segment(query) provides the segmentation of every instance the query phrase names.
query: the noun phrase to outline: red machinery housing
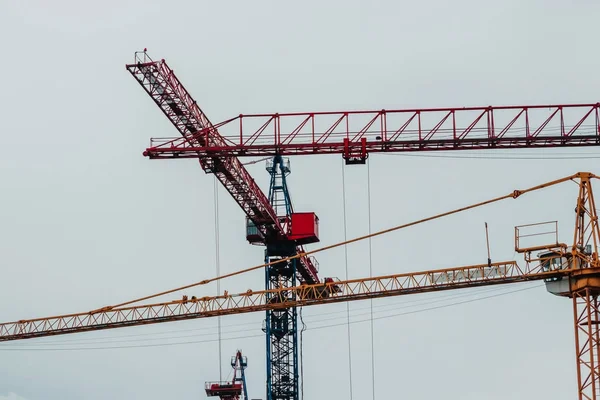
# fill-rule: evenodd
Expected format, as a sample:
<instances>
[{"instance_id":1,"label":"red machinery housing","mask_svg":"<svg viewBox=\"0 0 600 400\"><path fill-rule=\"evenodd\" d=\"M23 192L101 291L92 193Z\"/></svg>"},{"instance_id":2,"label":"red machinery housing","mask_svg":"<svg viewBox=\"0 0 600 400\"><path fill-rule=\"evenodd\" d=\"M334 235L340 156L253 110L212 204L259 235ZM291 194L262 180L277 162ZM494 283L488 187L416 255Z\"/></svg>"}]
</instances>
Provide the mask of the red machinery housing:
<instances>
[{"instance_id":1,"label":"red machinery housing","mask_svg":"<svg viewBox=\"0 0 600 400\"><path fill-rule=\"evenodd\" d=\"M222 400L248 400L245 376L244 371L247 366L247 358L243 356L241 350L238 350L235 356L231 357L231 365L234 371L233 378L229 381L221 381L205 382L205 390L208 397L218 397Z\"/></svg>"},{"instance_id":2,"label":"red machinery housing","mask_svg":"<svg viewBox=\"0 0 600 400\"><path fill-rule=\"evenodd\" d=\"M282 225L289 225L287 239L294 241L297 245L301 245L319 242L319 217L313 212L293 212L290 219L286 218ZM253 244L264 244L264 237L259 229L250 218L246 218L246 239Z\"/></svg>"},{"instance_id":3,"label":"red machinery housing","mask_svg":"<svg viewBox=\"0 0 600 400\"><path fill-rule=\"evenodd\" d=\"M288 235L289 239L296 241L299 244L307 244L319 242L319 219L314 212L303 212L301 213L292 213L291 218L291 225L290 234Z\"/></svg>"},{"instance_id":4,"label":"red machinery housing","mask_svg":"<svg viewBox=\"0 0 600 400\"><path fill-rule=\"evenodd\" d=\"M207 396L212 397L218 397L222 400L230 400L239 399L242 394L242 383L226 382L207 382L205 385L205 389Z\"/></svg>"}]
</instances>

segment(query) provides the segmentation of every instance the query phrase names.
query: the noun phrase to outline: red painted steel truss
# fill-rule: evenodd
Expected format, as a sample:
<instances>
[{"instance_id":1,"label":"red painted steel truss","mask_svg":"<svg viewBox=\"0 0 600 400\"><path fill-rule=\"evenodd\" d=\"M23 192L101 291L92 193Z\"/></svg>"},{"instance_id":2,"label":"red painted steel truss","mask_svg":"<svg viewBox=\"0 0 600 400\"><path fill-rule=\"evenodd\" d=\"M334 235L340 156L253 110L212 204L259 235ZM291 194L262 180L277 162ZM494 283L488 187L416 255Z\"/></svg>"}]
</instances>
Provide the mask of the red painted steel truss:
<instances>
[{"instance_id":1,"label":"red painted steel truss","mask_svg":"<svg viewBox=\"0 0 600 400\"><path fill-rule=\"evenodd\" d=\"M131 73L182 135L182 139L194 147L219 147L224 146L228 143L218 132L168 66L164 60L158 61L145 61L127 65L127 69ZM234 158L223 158L207 157L197 154L203 169L208 172L213 172L244 211L259 226L270 224L281 229L276 215L267 198L238 159ZM204 135L197 135L197 131L202 131Z\"/></svg>"},{"instance_id":2,"label":"red painted steel truss","mask_svg":"<svg viewBox=\"0 0 600 400\"><path fill-rule=\"evenodd\" d=\"M142 57L136 52L136 62L125 66L178 131L182 139L192 147L222 147L227 145L227 140L222 137L175 75L164 60L154 61L144 53ZM285 239L287 233L278 218L268 199L243 165L236 157L195 153L204 171L213 173L263 235L266 241L272 238L278 240ZM301 282L319 283L317 268L310 258L303 257L299 259L298 276ZM297 252L304 253L303 247L299 246Z\"/></svg>"},{"instance_id":3,"label":"red painted steel truss","mask_svg":"<svg viewBox=\"0 0 600 400\"><path fill-rule=\"evenodd\" d=\"M199 158L209 156L258 156L316 154L341 154L349 161L365 159L369 153L391 152L524 148L566 147L600 145L599 103L587 104L442 108L366 111L351 111L240 115L199 131L191 138L151 139L151 146L143 153L150 158ZM217 128L223 136L223 143L210 142L210 137ZM201 141L209 145L197 145Z\"/></svg>"}]
</instances>

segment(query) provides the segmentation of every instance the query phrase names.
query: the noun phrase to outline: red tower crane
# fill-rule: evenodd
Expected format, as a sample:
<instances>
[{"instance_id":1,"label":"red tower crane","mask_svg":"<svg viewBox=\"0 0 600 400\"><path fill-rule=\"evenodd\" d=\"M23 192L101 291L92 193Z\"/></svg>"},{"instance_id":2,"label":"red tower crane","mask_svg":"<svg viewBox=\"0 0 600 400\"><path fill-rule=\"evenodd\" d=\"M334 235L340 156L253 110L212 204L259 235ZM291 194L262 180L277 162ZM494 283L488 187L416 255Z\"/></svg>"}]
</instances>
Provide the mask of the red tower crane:
<instances>
[{"instance_id":1,"label":"red tower crane","mask_svg":"<svg viewBox=\"0 0 600 400\"><path fill-rule=\"evenodd\" d=\"M313 213L295 213L289 195L286 178L290 171L289 164L278 155L274 157L268 168L271 178L269 197L264 194L237 157L229 155L205 155L195 152L204 172L213 173L247 215L247 238L250 243L264 245L266 249L265 260L269 262L304 253L303 245L318 242L318 217ZM226 147L228 142L206 116L163 59L157 62L148 57L145 49L143 53L135 53L135 63L125 66L179 132L182 138L192 147ZM267 356L267 400L298 400L299 392L297 315L296 307L283 310L267 311L263 329L268 337ZM265 269L266 288L282 288L295 286L298 280L303 283L319 283L316 259L302 256L289 262L278 262Z\"/></svg>"},{"instance_id":2,"label":"red tower crane","mask_svg":"<svg viewBox=\"0 0 600 400\"><path fill-rule=\"evenodd\" d=\"M220 131L225 143L199 145L189 138L153 139L144 154L152 159L163 158L244 157L293 155L341 154L348 164L364 164L370 153L464 150L570 147L596 146L600 144L600 103L588 104L497 106L359 111L284 113L239 115L197 132L193 137L209 137L209 132Z\"/></svg>"},{"instance_id":3,"label":"red tower crane","mask_svg":"<svg viewBox=\"0 0 600 400\"><path fill-rule=\"evenodd\" d=\"M568 147L600 145L600 103L590 104L469 107L363 111L346 111L239 115L216 124L210 121L164 60L153 61L145 51L135 53L135 63L125 66L181 134L175 139L154 139L143 154L152 159L175 158L197 158L205 172L214 174L247 215L247 238L250 243L266 245L266 263L305 253L302 245L318 242L318 217L313 213L295 213L288 193L286 177L290 172L289 165L281 156L317 154L342 154L347 164L364 164L370 153L389 152ZM283 311L267 311L263 329L268 337L267 353L267 400L299 400L297 310L293 307ZM266 289L294 287L297 279L300 283L319 283L317 264L314 258L302 256L290 263L281 262L265 268ZM269 195L264 194L244 167L238 157L273 157L267 169L271 176Z\"/></svg>"}]
</instances>

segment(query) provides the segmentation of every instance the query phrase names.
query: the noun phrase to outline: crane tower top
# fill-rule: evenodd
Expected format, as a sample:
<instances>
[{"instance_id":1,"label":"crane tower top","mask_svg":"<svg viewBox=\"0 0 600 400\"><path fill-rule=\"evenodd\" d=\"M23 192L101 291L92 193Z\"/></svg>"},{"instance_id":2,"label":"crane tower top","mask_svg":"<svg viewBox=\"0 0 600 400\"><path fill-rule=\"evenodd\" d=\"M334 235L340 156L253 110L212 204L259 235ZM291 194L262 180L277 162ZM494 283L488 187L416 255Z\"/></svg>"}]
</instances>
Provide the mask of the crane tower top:
<instances>
[{"instance_id":1,"label":"crane tower top","mask_svg":"<svg viewBox=\"0 0 600 400\"><path fill-rule=\"evenodd\" d=\"M230 381L206 382L205 385L205 390L208 397L218 397L222 400L248 400L244 370L247 368L247 357L243 356L241 350L237 350L236 355L231 358L231 365L233 369L233 377Z\"/></svg>"}]
</instances>

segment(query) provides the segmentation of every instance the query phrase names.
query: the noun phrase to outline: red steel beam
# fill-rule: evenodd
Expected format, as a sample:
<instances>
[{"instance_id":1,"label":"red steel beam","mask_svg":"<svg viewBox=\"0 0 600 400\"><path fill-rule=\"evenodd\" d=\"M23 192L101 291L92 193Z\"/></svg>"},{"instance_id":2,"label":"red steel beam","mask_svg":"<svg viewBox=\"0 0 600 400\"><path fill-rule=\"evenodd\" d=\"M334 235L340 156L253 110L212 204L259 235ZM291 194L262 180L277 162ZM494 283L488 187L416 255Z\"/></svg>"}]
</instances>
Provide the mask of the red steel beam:
<instances>
[{"instance_id":1,"label":"red steel beam","mask_svg":"<svg viewBox=\"0 0 600 400\"><path fill-rule=\"evenodd\" d=\"M181 135L180 140L189 148L216 147L220 148L235 144L229 138L223 137L203 112L164 60L153 61L144 52L142 57L136 56L136 63L126 65L127 69L149 95ZM204 155L200 152L194 152L194 158L198 158L203 169L214 174L246 214L260 230L267 241L272 235L279 239L285 238L287 233L281 225L275 212L268 199L237 157L230 155L216 154ZM298 274L301 282L314 283L319 282L317 268L309 258L304 257L299 260ZM298 247L298 252L303 252L302 248Z\"/></svg>"},{"instance_id":2,"label":"red steel beam","mask_svg":"<svg viewBox=\"0 0 600 400\"><path fill-rule=\"evenodd\" d=\"M369 153L521 148L579 147L600 145L600 122L599 115L600 103L590 104L538 105L524 106L500 106L362 111L350 111L239 115L215 125L225 137L225 144L212 143L199 146L183 138L169 139L151 139L151 146L143 153L150 158L196 158L209 156L240 157L283 155L340 154L346 157L365 151ZM202 129L195 136L207 135L207 129Z\"/></svg>"},{"instance_id":3,"label":"red steel beam","mask_svg":"<svg viewBox=\"0 0 600 400\"><path fill-rule=\"evenodd\" d=\"M169 120L181 134L181 139L188 147L220 147L231 145L231 141L221 135L198 106L196 102L174 74L165 61L143 61L126 65L127 69L150 96ZM203 156L199 152L196 158L200 159L201 167L208 172L213 172L250 218L259 226L268 225L274 226L277 230L282 231L276 214L266 197L238 159L232 158L223 159L213 156Z\"/></svg>"}]
</instances>

